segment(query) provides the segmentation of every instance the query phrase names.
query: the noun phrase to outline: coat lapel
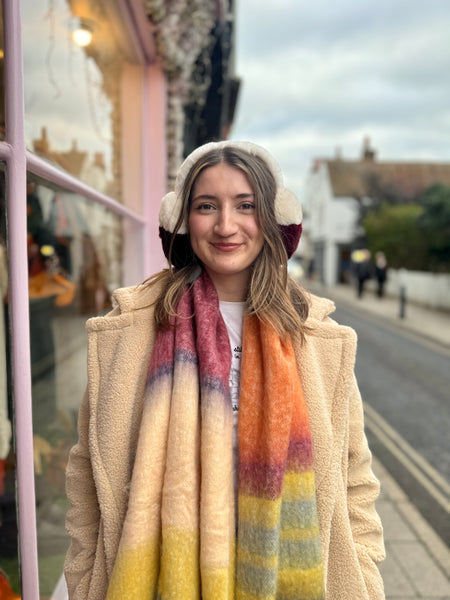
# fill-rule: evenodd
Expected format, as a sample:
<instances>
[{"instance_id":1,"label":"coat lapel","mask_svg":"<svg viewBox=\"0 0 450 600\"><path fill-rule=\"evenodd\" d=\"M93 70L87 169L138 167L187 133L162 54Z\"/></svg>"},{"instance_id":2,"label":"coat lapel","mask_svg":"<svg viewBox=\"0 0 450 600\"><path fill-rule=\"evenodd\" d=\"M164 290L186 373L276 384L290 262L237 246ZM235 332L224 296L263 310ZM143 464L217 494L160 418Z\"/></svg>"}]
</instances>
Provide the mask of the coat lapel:
<instances>
[{"instance_id":1,"label":"coat lapel","mask_svg":"<svg viewBox=\"0 0 450 600\"><path fill-rule=\"evenodd\" d=\"M298 342L294 345L298 371L299 371L308 410L313 445L316 479L316 487L319 488L325 476L330 472L332 456L339 456L344 440L348 418L348 388L352 379L356 346L356 336L350 328L340 326L327 317L334 309L334 304L329 300L313 297L312 302L312 309L306 324L312 330L302 345Z\"/></svg>"}]
</instances>

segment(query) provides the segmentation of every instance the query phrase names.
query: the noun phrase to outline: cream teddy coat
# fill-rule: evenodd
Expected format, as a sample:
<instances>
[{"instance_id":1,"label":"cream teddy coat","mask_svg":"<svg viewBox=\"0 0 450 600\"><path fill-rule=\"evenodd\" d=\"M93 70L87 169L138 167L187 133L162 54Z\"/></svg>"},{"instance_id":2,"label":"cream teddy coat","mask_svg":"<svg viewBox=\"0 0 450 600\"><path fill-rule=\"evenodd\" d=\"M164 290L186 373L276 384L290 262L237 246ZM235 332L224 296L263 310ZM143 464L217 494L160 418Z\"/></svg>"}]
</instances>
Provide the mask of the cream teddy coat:
<instances>
[{"instance_id":1,"label":"cream teddy coat","mask_svg":"<svg viewBox=\"0 0 450 600\"><path fill-rule=\"evenodd\" d=\"M67 494L71 503L65 525L72 540L65 562L65 572L70 600L104 600L113 567L127 507L128 494L140 424L145 381L155 336L152 305L160 288L155 285L121 289L114 294L115 307L107 316L90 319L87 324L88 338L88 387L79 412L79 441L71 451L67 472ZM304 344L295 346L297 362L309 415L314 454L317 499L327 595L327 600L381 600L385 598L377 563L384 559L382 527L374 506L380 486L371 469L371 456L364 433L362 402L353 373L357 335L349 328L341 326L327 316L335 309L331 301L311 296L310 314L307 323L312 330Z\"/></svg>"}]
</instances>

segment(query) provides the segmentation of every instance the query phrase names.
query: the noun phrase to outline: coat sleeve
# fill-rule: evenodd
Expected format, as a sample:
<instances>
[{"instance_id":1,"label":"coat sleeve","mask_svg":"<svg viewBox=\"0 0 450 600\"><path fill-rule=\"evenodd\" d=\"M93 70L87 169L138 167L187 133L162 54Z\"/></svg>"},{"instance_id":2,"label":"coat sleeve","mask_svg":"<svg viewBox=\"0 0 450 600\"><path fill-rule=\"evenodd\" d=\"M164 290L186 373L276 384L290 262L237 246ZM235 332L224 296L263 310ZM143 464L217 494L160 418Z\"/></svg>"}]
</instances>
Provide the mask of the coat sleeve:
<instances>
[{"instance_id":1,"label":"coat sleeve","mask_svg":"<svg viewBox=\"0 0 450 600\"><path fill-rule=\"evenodd\" d=\"M100 514L90 458L88 441L89 423L89 413L88 394L86 390L79 412L78 427L79 441L71 450L66 471L66 491L70 504L66 518L66 529L71 538L71 544L66 556L64 569L70 600L84 600L88 598L92 572L95 559L99 527Z\"/></svg>"},{"instance_id":2,"label":"coat sleeve","mask_svg":"<svg viewBox=\"0 0 450 600\"><path fill-rule=\"evenodd\" d=\"M88 335L88 385L81 404L78 417L78 442L70 451L68 463L66 470L66 492L70 505L66 517L66 530L72 540L65 558L64 571L70 600L85 600L89 597L93 597L92 587L96 584L92 580L95 563L102 559L102 554L97 552L98 543L101 542L100 523L101 516L96 487L92 467L89 440L90 418L90 394L96 393L92 382L93 378L89 364L91 359L97 364L97 354L91 350L91 337ZM117 306L108 313L106 317L118 317L121 313L121 309ZM98 317L90 320L91 322L102 321L105 317Z\"/></svg>"},{"instance_id":3,"label":"coat sleeve","mask_svg":"<svg viewBox=\"0 0 450 600\"><path fill-rule=\"evenodd\" d=\"M379 493L379 482L373 473L371 463L372 458L364 431L364 422L362 400L354 377L351 386L349 412L350 416L349 425L349 444L347 489L348 507L348 512L355 545L370 600L381 600L385 598L382 579L377 564L385 559L385 554L382 525L375 508L375 502Z\"/></svg>"}]
</instances>

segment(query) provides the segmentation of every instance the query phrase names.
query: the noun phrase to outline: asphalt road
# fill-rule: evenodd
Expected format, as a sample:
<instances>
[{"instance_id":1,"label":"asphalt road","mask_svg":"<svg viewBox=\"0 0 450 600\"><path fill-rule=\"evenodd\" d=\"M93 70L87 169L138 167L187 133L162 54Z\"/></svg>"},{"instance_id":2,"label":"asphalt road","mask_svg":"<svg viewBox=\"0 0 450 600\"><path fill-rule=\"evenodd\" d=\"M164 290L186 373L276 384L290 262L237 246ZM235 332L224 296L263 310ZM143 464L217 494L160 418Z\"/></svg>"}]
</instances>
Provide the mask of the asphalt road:
<instances>
[{"instance_id":1,"label":"asphalt road","mask_svg":"<svg viewBox=\"0 0 450 600\"><path fill-rule=\"evenodd\" d=\"M358 334L356 373L366 410L366 431L372 451L392 474L417 507L446 543L450 543L450 351L421 337L394 326L375 316L345 307L341 304L334 316L339 323L352 326Z\"/></svg>"}]
</instances>

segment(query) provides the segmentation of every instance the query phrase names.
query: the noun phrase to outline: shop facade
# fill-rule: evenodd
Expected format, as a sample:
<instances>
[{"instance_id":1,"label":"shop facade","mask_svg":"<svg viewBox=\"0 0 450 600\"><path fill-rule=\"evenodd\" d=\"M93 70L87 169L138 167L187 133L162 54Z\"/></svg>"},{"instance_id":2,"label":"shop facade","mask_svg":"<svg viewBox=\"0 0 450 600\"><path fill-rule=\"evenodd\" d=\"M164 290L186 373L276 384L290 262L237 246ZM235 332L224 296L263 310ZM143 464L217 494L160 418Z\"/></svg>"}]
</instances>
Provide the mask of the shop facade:
<instances>
[{"instance_id":1,"label":"shop facade","mask_svg":"<svg viewBox=\"0 0 450 600\"><path fill-rule=\"evenodd\" d=\"M167 77L157 53L153 30L142 0L3 0L0 48L0 266L1 307L0 334L0 597L29 599L64 598L63 559L69 543L63 526L67 504L64 491L64 475L69 449L76 440L77 413L86 383L86 340L83 326L87 318L108 311L112 289L141 281L165 265L158 238L157 211L167 185Z\"/></svg>"}]
</instances>

